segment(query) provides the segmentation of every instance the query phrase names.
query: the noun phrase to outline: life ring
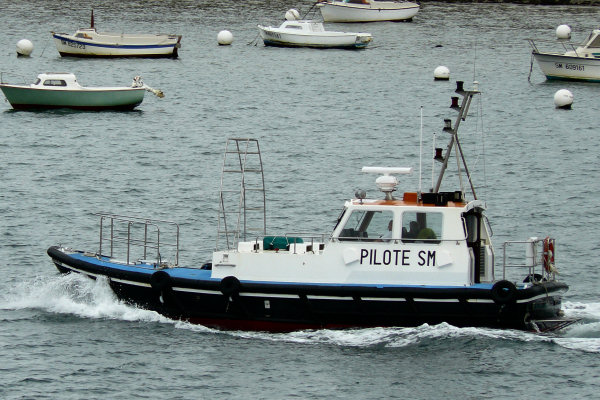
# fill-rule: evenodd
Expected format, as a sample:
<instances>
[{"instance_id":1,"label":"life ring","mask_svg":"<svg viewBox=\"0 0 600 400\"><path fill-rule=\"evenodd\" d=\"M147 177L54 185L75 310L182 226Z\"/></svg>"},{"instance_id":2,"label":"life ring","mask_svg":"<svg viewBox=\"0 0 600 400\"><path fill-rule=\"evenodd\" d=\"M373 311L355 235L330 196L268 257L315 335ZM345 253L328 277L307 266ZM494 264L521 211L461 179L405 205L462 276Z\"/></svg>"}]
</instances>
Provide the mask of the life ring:
<instances>
[{"instance_id":1,"label":"life ring","mask_svg":"<svg viewBox=\"0 0 600 400\"><path fill-rule=\"evenodd\" d=\"M545 271L549 273L554 270L554 241L556 240L549 238L551 237L546 237L543 241L543 249L542 260L543 266Z\"/></svg>"},{"instance_id":2,"label":"life ring","mask_svg":"<svg viewBox=\"0 0 600 400\"><path fill-rule=\"evenodd\" d=\"M222 293L226 296L230 296L239 292L241 286L240 282L236 277L232 276L227 276L221 280L220 285L220 289Z\"/></svg>"},{"instance_id":3,"label":"life ring","mask_svg":"<svg viewBox=\"0 0 600 400\"><path fill-rule=\"evenodd\" d=\"M495 283L492 288L490 293L491 297L496 304L505 304L510 303L515 301L517 292L516 286L511 282L506 280L502 280Z\"/></svg>"}]
</instances>

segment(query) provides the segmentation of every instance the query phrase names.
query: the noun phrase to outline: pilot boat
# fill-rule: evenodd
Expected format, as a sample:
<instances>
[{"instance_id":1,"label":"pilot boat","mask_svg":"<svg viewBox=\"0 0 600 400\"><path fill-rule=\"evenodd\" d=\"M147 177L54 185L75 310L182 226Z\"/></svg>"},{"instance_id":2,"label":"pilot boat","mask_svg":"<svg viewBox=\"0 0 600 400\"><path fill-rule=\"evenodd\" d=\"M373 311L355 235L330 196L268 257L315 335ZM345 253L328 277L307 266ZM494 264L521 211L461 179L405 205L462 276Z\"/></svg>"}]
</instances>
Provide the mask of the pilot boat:
<instances>
[{"instance_id":1,"label":"pilot boat","mask_svg":"<svg viewBox=\"0 0 600 400\"><path fill-rule=\"evenodd\" d=\"M53 245L46 251L59 271L80 273L96 279L105 279L120 299L160 313L170 318L222 329L277 331L329 328L404 326L446 323L461 327L510 328L540 332L560 329L576 321L563 315L561 300L569 285L556 279L555 240L549 237L506 242L503 249L505 255L501 271L496 269L491 234L485 213L487 204L477 197L459 139L459 123L466 118L471 100L480 91L463 89L463 82L457 82L457 92L462 98L455 124L446 119L444 130L451 135L445 151L436 149L435 158L442 163L436 185L429 192L409 191L396 196L398 177L413 172L411 167L363 167L362 172L379 175L374 182L383 195L369 199L361 189L344 204L343 211L330 233L318 235L291 231L283 234L267 234L264 177L260 147L256 139L229 139L226 143L222 171L216 248L209 262L188 266L179 265L179 225L173 222L101 213L98 249L86 251ZM472 198L467 200L465 190L441 191L440 187L451 156L455 151L461 166L458 171L468 178ZM523 251L524 257L511 265L511 249L515 247ZM519 272L517 280L507 277L508 267Z\"/></svg>"},{"instance_id":2,"label":"pilot boat","mask_svg":"<svg viewBox=\"0 0 600 400\"><path fill-rule=\"evenodd\" d=\"M532 49L532 64L535 59L546 78L550 80L577 80L593 82L600 82L600 29L594 29L583 43L579 44L580 45L567 42L559 42L562 47L562 51L541 51L538 46L545 41L529 39L528 40Z\"/></svg>"}]
</instances>

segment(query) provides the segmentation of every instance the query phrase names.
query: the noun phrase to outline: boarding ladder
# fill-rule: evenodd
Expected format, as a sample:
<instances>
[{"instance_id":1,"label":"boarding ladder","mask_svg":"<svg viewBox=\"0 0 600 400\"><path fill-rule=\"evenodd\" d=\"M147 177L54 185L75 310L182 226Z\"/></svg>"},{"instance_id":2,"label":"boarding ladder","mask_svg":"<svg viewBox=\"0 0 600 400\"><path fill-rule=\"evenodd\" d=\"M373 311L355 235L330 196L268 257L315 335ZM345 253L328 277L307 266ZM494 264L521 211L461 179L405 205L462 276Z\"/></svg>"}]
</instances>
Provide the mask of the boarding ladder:
<instances>
[{"instance_id":1,"label":"boarding ladder","mask_svg":"<svg viewBox=\"0 0 600 400\"><path fill-rule=\"evenodd\" d=\"M236 248L239 241L246 241L254 239L258 236L264 236L266 231L266 206L264 176L259 144L257 139L229 138L226 143L222 169L219 205L219 213L216 250L222 246L227 249Z\"/></svg>"}]
</instances>

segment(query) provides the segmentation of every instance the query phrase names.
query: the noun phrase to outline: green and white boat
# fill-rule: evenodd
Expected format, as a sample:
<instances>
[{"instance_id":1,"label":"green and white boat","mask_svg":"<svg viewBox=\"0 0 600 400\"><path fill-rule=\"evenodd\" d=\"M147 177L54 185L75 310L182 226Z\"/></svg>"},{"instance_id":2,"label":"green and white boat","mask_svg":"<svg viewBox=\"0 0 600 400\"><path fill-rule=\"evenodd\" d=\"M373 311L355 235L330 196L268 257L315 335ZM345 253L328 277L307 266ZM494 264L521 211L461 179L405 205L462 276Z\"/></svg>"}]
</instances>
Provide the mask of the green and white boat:
<instances>
[{"instance_id":1,"label":"green and white boat","mask_svg":"<svg viewBox=\"0 0 600 400\"><path fill-rule=\"evenodd\" d=\"M106 109L119 110L131 110L143 102L145 90L152 90L143 84L140 77L136 77L131 87L85 87L80 85L73 73L40 73L35 83L28 85L16 85L0 83L0 88L8 101L14 109L35 109L66 108L82 110L102 110Z\"/></svg>"}]
</instances>

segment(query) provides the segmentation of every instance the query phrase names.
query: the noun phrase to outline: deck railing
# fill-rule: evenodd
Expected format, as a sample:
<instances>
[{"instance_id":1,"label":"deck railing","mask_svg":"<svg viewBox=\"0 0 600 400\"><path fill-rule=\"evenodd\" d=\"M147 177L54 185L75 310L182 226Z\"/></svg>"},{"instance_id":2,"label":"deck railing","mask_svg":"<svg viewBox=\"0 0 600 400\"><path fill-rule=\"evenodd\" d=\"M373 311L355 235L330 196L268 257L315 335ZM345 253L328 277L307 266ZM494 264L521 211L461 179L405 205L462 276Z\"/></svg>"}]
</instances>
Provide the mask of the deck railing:
<instances>
[{"instance_id":1,"label":"deck railing","mask_svg":"<svg viewBox=\"0 0 600 400\"><path fill-rule=\"evenodd\" d=\"M555 257L554 250L555 243L554 239L542 239L534 237L524 241L506 241L503 245L503 258L502 279L507 279L507 270L511 270L527 271L526 275L531 280L555 280L554 257ZM551 250L547 248L551 242Z\"/></svg>"},{"instance_id":2,"label":"deck railing","mask_svg":"<svg viewBox=\"0 0 600 400\"><path fill-rule=\"evenodd\" d=\"M260 250L285 250L293 253L309 251L320 251L324 249L325 243L330 234L326 233L313 233L294 232L277 235L272 235L258 236L249 242L245 242L252 244L252 248L248 248L247 250L259 251ZM304 250L300 252L300 246Z\"/></svg>"},{"instance_id":3,"label":"deck railing","mask_svg":"<svg viewBox=\"0 0 600 400\"><path fill-rule=\"evenodd\" d=\"M545 53L551 53L562 54L569 51L576 51L577 47L583 46L581 44L556 40L554 41L549 40L531 39L527 39L527 40L532 48L536 53L540 53L538 46L540 43L544 45L544 47L551 47L555 49L562 46L563 52L555 50L551 51L542 51Z\"/></svg>"},{"instance_id":4,"label":"deck railing","mask_svg":"<svg viewBox=\"0 0 600 400\"><path fill-rule=\"evenodd\" d=\"M145 260L153 256L149 253L156 252L156 263L161 264L166 258L162 251L172 256L175 261L170 263L178 266L179 250L179 226L176 222L106 213L96 213L100 218L99 249L99 254L103 254L106 242L111 259L115 257L115 253L122 250L126 251L126 263L130 263L132 259ZM166 230L169 234L170 240L165 240L160 234ZM166 228L161 231L161 226Z\"/></svg>"}]
</instances>

